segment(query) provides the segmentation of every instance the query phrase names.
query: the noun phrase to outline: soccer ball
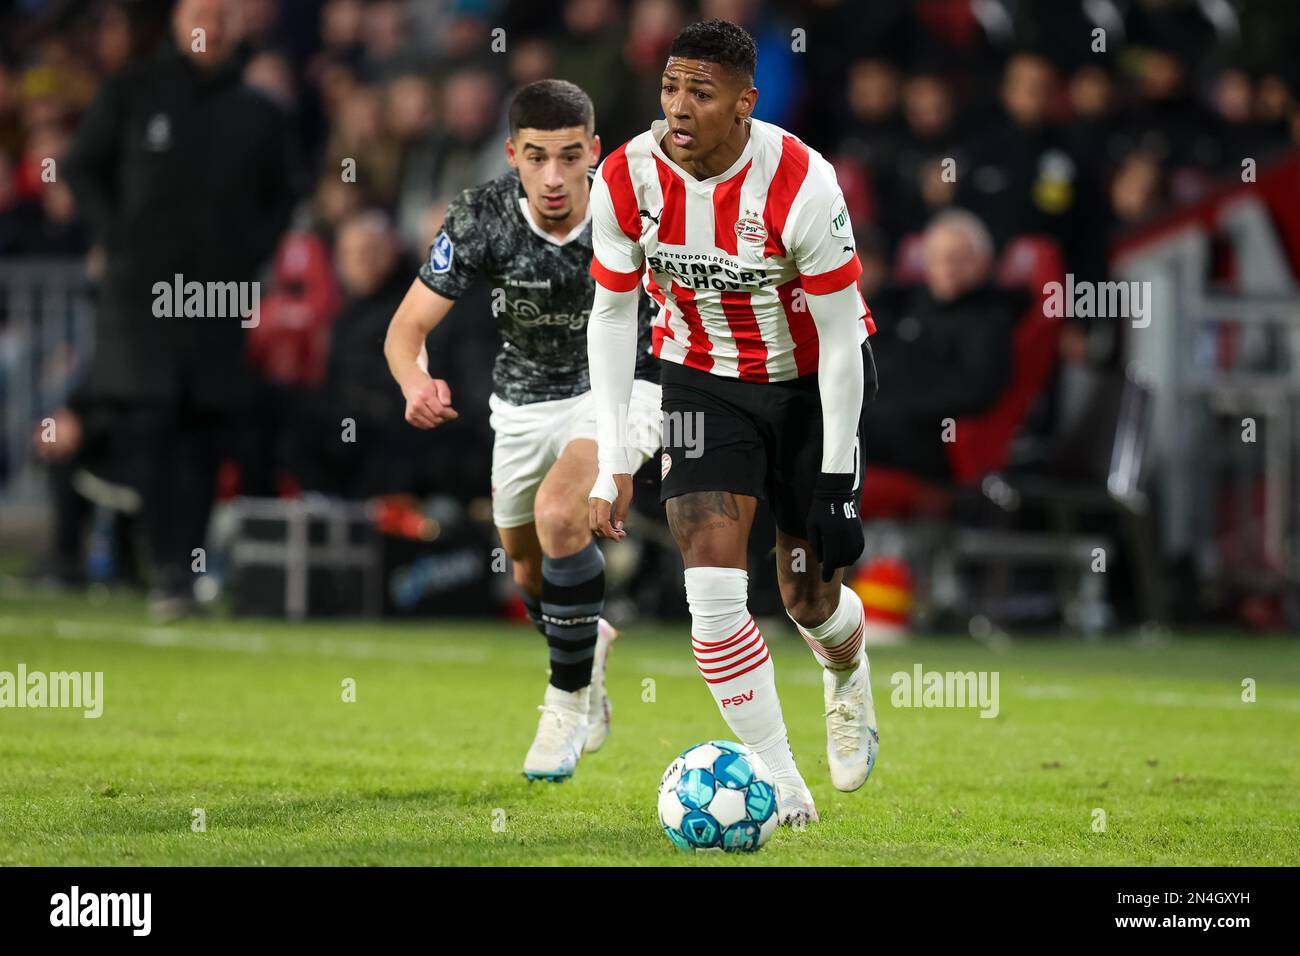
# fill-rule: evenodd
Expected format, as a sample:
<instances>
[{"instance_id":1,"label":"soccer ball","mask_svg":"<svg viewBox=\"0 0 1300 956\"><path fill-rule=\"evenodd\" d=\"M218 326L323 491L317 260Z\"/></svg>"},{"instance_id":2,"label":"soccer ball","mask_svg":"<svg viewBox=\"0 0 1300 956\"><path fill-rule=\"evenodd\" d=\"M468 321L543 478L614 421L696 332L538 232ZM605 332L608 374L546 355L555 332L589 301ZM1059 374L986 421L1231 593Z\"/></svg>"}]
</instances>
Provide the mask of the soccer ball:
<instances>
[{"instance_id":1,"label":"soccer ball","mask_svg":"<svg viewBox=\"0 0 1300 956\"><path fill-rule=\"evenodd\" d=\"M688 748L672 762L663 775L658 792L658 813L660 822L670 841L683 851L716 850L731 852L757 851L771 836L777 825L777 791L772 773L757 754L744 745L724 740L714 740Z\"/></svg>"}]
</instances>

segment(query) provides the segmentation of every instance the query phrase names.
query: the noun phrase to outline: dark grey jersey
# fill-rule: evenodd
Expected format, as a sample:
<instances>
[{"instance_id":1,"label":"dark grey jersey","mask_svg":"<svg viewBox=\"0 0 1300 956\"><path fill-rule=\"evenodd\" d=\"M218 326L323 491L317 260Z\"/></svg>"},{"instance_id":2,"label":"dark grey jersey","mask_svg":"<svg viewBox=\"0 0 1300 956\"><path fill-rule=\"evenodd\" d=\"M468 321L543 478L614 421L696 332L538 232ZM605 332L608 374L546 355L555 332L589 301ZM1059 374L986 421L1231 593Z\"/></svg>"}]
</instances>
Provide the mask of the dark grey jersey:
<instances>
[{"instance_id":1,"label":"dark grey jersey","mask_svg":"<svg viewBox=\"0 0 1300 956\"><path fill-rule=\"evenodd\" d=\"M499 322L503 345L494 366L494 388L499 397L514 406L571 397L589 390L586 332L595 286L588 270L593 256L590 220L563 243L543 235L534 226L521 202L527 202L518 174L513 170L493 180L463 191L448 207L444 224L419 271L420 279L436 293L455 300L480 278L492 286L491 309ZM647 296L639 298L637 377L658 381L658 361L650 354L651 322L656 308Z\"/></svg>"}]
</instances>

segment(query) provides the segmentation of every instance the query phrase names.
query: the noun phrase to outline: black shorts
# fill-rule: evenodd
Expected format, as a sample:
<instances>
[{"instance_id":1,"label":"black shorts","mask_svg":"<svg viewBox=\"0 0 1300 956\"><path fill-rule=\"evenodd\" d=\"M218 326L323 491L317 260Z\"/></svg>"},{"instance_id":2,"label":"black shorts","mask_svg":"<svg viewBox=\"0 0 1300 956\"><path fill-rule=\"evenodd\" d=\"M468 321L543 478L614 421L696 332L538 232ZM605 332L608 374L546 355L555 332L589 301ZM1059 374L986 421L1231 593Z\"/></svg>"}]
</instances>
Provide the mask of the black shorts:
<instances>
[{"instance_id":1,"label":"black shorts","mask_svg":"<svg viewBox=\"0 0 1300 956\"><path fill-rule=\"evenodd\" d=\"M822 458L823 421L817 374L775 383L749 382L722 377L671 362L661 363L663 434L660 501L697 491L726 491L766 500L779 530L801 539L807 538L806 522ZM877 388L876 370L869 343L863 343L864 403L874 398ZM861 476L862 415L860 410L855 459L859 487Z\"/></svg>"}]
</instances>

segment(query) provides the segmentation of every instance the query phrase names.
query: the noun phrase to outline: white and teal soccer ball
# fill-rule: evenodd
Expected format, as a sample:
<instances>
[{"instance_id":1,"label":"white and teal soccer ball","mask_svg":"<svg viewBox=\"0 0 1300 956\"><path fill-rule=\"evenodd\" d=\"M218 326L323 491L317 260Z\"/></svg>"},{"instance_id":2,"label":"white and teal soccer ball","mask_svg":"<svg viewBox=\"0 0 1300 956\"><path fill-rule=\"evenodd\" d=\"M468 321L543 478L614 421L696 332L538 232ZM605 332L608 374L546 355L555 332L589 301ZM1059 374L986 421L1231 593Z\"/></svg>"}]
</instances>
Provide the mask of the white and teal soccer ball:
<instances>
[{"instance_id":1,"label":"white and teal soccer ball","mask_svg":"<svg viewBox=\"0 0 1300 956\"><path fill-rule=\"evenodd\" d=\"M683 851L716 850L731 852L750 852L758 850L771 836L778 823L776 785L771 771L757 754L744 745L724 740L714 740L691 747L678 756L665 771L658 791L658 813L660 822L670 841Z\"/></svg>"}]
</instances>

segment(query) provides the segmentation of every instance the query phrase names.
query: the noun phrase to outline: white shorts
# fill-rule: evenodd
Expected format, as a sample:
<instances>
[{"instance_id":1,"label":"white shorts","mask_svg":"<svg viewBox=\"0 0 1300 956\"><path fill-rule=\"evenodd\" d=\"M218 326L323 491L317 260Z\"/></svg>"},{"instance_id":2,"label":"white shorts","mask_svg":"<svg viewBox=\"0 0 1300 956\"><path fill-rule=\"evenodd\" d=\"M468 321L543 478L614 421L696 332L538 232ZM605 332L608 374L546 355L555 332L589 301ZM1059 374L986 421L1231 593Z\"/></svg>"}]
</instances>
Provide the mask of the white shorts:
<instances>
[{"instance_id":1,"label":"white shorts","mask_svg":"<svg viewBox=\"0 0 1300 956\"><path fill-rule=\"evenodd\" d=\"M494 524L501 528L519 527L534 521L534 501L541 482L567 445L577 439L597 440L597 419L594 395L590 391L568 398L517 406L505 402L494 393L489 400L491 426L495 434L492 465L492 495ZM633 384L627 424L631 446L636 450L636 468L657 451L661 442L660 386L652 381L637 379Z\"/></svg>"}]
</instances>

